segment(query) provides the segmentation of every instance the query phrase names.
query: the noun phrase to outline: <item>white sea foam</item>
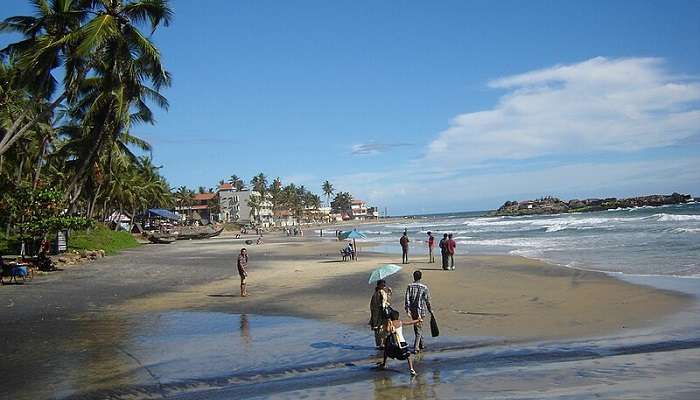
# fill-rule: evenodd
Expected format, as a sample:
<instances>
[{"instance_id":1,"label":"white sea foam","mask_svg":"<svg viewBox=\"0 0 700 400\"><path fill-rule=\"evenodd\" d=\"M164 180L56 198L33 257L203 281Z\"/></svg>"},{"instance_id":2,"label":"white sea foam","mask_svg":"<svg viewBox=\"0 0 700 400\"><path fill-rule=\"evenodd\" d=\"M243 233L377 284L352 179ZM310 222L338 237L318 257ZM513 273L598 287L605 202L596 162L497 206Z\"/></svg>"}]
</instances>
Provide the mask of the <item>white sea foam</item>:
<instances>
[{"instance_id":1,"label":"white sea foam","mask_svg":"<svg viewBox=\"0 0 700 400\"><path fill-rule=\"evenodd\" d=\"M660 213L652 215L652 218L654 218L658 221L663 222L669 222L690 221L700 221L700 215L696 215L674 214Z\"/></svg>"},{"instance_id":2,"label":"white sea foam","mask_svg":"<svg viewBox=\"0 0 700 400\"><path fill-rule=\"evenodd\" d=\"M700 233L700 228L675 228L671 230L671 232L676 233Z\"/></svg>"}]
</instances>

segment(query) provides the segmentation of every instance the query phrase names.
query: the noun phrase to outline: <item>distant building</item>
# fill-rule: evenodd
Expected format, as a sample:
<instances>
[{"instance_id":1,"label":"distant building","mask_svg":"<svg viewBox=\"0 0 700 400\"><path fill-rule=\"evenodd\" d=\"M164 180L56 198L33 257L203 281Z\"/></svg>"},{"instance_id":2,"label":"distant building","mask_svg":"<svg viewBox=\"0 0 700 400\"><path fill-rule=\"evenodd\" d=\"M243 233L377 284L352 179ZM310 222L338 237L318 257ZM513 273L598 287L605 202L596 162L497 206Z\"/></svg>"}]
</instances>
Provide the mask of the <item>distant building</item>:
<instances>
[{"instance_id":1,"label":"distant building","mask_svg":"<svg viewBox=\"0 0 700 400\"><path fill-rule=\"evenodd\" d=\"M220 212L218 213L222 222L235 222L243 225L255 222L260 224L265 227L271 226L273 221L271 194L266 194L264 201L257 200L260 206L258 210L252 214L250 205L251 197L255 198L261 196L258 192L251 190L236 190L231 184L225 183L219 187L218 191Z\"/></svg>"},{"instance_id":2,"label":"distant building","mask_svg":"<svg viewBox=\"0 0 700 400\"><path fill-rule=\"evenodd\" d=\"M274 226L279 227L283 227L294 226L298 225L298 221L296 219L293 215L291 211L287 210L274 210L273 213L273 222Z\"/></svg>"},{"instance_id":3,"label":"distant building","mask_svg":"<svg viewBox=\"0 0 700 400\"><path fill-rule=\"evenodd\" d=\"M217 213L217 209L219 204L218 193L201 193L193 195L193 201L191 205L181 205L174 208L185 218L199 217L201 223L206 224L215 222L219 220Z\"/></svg>"},{"instance_id":4,"label":"distant building","mask_svg":"<svg viewBox=\"0 0 700 400\"><path fill-rule=\"evenodd\" d=\"M363 220L367 219L368 213L367 206L365 202L361 200L357 199L353 199L351 203L352 216L356 220Z\"/></svg>"}]
</instances>

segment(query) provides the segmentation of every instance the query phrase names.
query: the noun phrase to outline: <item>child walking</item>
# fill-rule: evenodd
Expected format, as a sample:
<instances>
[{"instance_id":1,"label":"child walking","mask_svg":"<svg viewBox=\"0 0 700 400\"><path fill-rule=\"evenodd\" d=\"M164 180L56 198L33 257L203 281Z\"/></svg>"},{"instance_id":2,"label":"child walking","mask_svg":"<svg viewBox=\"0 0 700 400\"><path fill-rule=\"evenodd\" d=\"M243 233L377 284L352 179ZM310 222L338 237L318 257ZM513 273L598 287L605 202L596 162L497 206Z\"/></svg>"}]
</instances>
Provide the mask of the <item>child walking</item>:
<instances>
[{"instance_id":1,"label":"child walking","mask_svg":"<svg viewBox=\"0 0 700 400\"><path fill-rule=\"evenodd\" d=\"M379 368L385 368L387 359L388 357L400 360L407 360L411 375L416 375L416 371L414 369L411 353L407 344L404 338L402 329L404 325L410 326L423 321L420 317L418 319L409 321L403 321L399 320L399 312L392 309L389 313L389 321L387 321L386 332L387 330L388 335L385 341L383 362L379 364Z\"/></svg>"}]
</instances>

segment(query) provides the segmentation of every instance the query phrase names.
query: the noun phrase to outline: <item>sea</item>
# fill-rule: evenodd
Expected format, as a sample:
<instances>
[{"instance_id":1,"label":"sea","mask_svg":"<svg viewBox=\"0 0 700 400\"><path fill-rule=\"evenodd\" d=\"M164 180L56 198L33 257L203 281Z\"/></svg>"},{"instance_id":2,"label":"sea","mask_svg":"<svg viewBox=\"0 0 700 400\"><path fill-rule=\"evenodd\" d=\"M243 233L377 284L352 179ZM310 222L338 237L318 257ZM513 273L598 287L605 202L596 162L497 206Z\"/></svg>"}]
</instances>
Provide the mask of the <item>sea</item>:
<instances>
[{"instance_id":1,"label":"sea","mask_svg":"<svg viewBox=\"0 0 700 400\"><path fill-rule=\"evenodd\" d=\"M359 230L368 237L361 242L377 243L373 250L394 253L400 252L399 237L406 230L411 241L410 254L427 254L427 232L431 231L438 241L446 233L454 234L458 254L486 255L503 254L518 255L569 267L635 276L670 276L686 278L700 278L700 202L674 205L618 209L596 212L549 215L515 216L488 216L488 212L473 212L405 217L399 221L358 226Z\"/></svg>"}]
</instances>

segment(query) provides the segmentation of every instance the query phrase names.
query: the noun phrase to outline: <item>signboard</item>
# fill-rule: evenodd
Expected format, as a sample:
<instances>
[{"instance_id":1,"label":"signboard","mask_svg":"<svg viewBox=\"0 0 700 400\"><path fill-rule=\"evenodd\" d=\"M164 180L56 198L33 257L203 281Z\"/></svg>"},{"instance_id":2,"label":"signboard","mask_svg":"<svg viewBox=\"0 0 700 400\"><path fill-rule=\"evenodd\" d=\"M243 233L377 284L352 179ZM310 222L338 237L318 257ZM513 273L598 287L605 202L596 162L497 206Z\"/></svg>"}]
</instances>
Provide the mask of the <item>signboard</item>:
<instances>
[{"instance_id":1,"label":"signboard","mask_svg":"<svg viewBox=\"0 0 700 400\"><path fill-rule=\"evenodd\" d=\"M67 249L67 244L66 231L59 231L57 235L57 248L58 252L65 252Z\"/></svg>"}]
</instances>

